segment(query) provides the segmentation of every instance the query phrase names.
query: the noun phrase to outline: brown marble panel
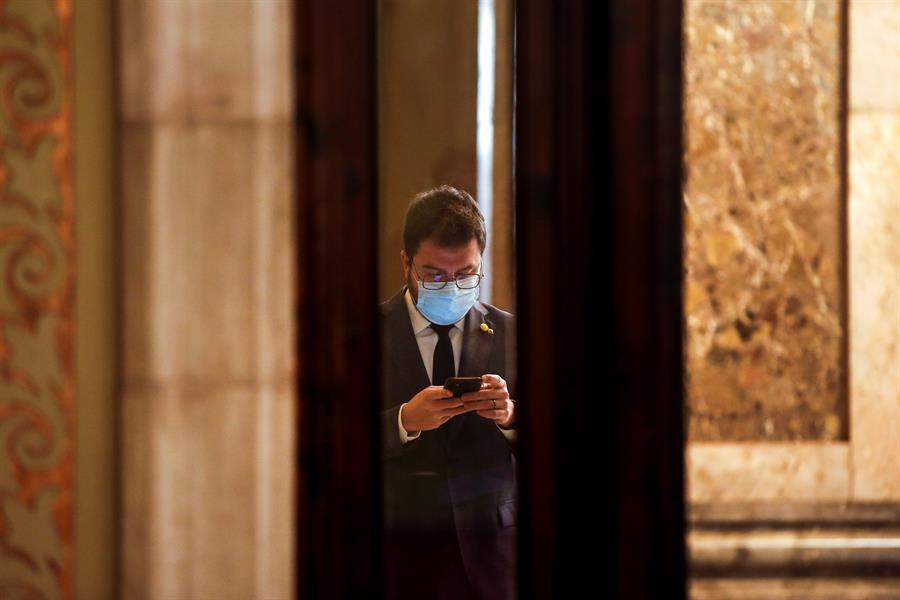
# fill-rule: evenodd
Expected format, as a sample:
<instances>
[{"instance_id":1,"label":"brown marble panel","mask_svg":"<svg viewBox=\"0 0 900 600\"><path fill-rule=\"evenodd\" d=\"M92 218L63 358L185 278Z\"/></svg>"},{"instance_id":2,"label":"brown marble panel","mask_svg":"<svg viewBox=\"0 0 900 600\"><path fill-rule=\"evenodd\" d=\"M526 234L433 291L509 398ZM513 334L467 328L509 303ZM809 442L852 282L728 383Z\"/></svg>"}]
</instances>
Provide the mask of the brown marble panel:
<instances>
[{"instance_id":1,"label":"brown marble panel","mask_svg":"<svg viewBox=\"0 0 900 600\"><path fill-rule=\"evenodd\" d=\"M689 415L689 437L692 441L801 440L839 440L847 438L845 386L841 167L839 110L841 101L840 3L833 1L790 2L781 0L744 2L690 0L686 3L685 116L685 257L686 381Z\"/></svg>"}]
</instances>

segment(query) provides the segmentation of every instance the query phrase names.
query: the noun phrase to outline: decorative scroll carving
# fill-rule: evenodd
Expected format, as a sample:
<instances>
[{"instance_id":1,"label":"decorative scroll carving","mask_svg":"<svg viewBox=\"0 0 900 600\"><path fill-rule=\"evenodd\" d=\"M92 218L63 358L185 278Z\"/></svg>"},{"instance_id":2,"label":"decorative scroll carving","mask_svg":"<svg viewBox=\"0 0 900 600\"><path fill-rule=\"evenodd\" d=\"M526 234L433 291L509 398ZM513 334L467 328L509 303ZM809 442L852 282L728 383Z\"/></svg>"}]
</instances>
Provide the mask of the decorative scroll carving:
<instances>
[{"instance_id":1,"label":"decorative scroll carving","mask_svg":"<svg viewBox=\"0 0 900 600\"><path fill-rule=\"evenodd\" d=\"M74 205L71 162L70 79L70 0L0 0L0 358L0 588L0 598L72 598L73 403L72 308L74 300Z\"/></svg>"}]
</instances>

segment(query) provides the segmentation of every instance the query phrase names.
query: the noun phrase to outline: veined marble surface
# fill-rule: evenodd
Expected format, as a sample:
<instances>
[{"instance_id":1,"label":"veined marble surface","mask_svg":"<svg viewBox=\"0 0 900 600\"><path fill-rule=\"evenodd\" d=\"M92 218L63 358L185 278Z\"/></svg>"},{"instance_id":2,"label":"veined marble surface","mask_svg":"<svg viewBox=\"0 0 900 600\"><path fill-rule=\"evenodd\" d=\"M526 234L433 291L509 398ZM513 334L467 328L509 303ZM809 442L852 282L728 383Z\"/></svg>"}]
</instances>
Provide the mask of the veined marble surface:
<instances>
[{"instance_id":1,"label":"veined marble surface","mask_svg":"<svg viewBox=\"0 0 900 600\"><path fill-rule=\"evenodd\" d=\"M844 391L843 211L840 160L840 14L838 2L767 0L736 2L689 0L686 4L685 113L685 255L686 380L690 441L813 440L847 440L847 403Z\"/></svg>"}]
</instances>

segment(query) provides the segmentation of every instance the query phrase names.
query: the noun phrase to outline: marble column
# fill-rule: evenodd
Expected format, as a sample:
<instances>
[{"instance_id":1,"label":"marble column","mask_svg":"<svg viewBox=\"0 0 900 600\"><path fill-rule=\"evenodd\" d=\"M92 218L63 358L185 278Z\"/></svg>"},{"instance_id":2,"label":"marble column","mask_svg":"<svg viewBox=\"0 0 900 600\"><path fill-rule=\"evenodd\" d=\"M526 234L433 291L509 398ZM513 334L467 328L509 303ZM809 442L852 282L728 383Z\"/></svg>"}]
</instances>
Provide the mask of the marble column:
<instances>
[{"instance_id":1,"label":"marble column","mask_svg":"<svg viewBox=\"0 0 900 600\"><path fill-rule=\"evenodd\" d=\"M855 500L874 501L900 500L900 0L869 1L854 0L850 2L848 155L849 177L848 207L850 324L850 391L853 486L852 493Z\"/></svg>"},{"instance_id":2,"label":"marble column","mask_svg":"<svg viewBox=\"0 0 900 600\"><path fill-rule=\"evenodd\" d=\"M290 47L291 3L286 0L179 1L130 0L119 2L123 294L122 451L122 598L286 599L292 597L294 430L293 210L292 199L292 103Z\"/></svg>"}]
</instances>

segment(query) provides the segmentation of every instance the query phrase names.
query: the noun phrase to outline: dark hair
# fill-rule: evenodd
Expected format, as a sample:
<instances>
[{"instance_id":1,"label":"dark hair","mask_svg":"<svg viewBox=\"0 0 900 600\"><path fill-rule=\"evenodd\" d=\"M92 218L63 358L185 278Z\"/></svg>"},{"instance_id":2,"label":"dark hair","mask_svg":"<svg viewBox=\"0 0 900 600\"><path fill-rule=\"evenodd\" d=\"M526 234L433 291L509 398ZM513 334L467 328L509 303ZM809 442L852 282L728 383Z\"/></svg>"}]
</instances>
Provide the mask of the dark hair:
<instances>
[{"instance_id":1,"label":"dark hair","mask_svg":"<svg viewBox=\"0 0 900 600\"><path fill-rule=\"evenodd\" d=\"M466 192L448 185L444 185L417 194L408 207L403 228L404 250L411 261L423 240L431 238L441 247L456 247L466 245L474 237L482 254L486 245L485 220L475 200Z\"/></svg>"}]
</instances>

